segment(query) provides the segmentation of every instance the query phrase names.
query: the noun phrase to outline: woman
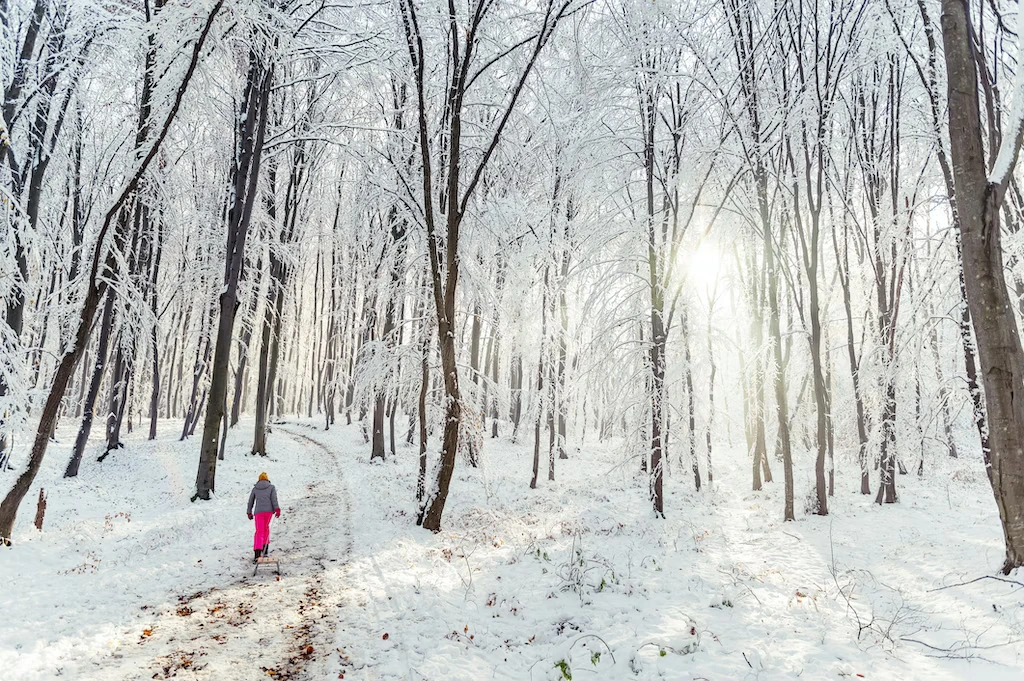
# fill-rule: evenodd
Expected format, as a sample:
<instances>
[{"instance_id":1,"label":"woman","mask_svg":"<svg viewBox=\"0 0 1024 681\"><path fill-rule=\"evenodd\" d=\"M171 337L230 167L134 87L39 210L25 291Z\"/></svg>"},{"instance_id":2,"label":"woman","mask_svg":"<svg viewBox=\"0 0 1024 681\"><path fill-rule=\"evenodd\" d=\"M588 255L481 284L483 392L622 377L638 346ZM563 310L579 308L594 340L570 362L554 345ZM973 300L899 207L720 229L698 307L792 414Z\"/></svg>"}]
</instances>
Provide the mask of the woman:
<instances>
[{"instance_id":1,"label":"woman","mask_svg":"<svg viewBox=\"0 0 1024 681\"><path fill-rule=\"evenodd\" d=\"M270 483L267 473L262 472L249 497L247 511L248 519L253 520L255 512L254 563L258 560L261 554L266 555L269 549L270 524L272 515L280 516L281 512L278 502L275 486Z\"/></svg>"}]
</instances>

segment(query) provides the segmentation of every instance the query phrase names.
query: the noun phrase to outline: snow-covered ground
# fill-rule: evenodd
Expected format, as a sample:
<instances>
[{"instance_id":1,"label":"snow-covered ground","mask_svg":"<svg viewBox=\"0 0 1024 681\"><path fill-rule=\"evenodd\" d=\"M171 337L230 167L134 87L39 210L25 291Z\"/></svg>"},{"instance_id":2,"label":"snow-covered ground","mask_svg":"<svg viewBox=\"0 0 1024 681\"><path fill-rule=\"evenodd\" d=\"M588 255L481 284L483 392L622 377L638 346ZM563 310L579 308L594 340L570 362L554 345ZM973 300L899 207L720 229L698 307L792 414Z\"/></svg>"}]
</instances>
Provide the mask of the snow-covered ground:
<instances>
[{"instance_id":1,"label":"snow-covered ground","mask_svg":"<svg viewBox=\"0 0 1024 681\"><path fill-rule=\"evenodd\" d=\"M227 456L218 469L216 501L190 504L198 442L179 443L171 430L152 443L136 437L101 465L88 458L78 481L60 479L71 437L53 447L39 479L50 495L44 532L32 528L36 488L21 511L12 549L0 551L0 667L12 679L210 679L227 681L270 678L443 680L652 679L1021 679L1024 674L1024 591L1019 584L986 579L963 586L952 586L996 571L1003 551L994 503L979 464L966 460L930 462L924 478L900 476L901 504L880 508L854 492L857 480L839 476L831 517L801 516L796 523L781 523L781 467L766 491L752 494L743 452L717 451L714 487L695 494L689 477L672 470L666 483L666 520L652 517L642 481L617 444L593 444L557 463L556 480L529 490L532 443L487 440L481 469L458 463L442 532L436 536L414 527L416 450L402 446L396 459L371 463L359 429L292 423L275 427L269 460L247 456L251 426L244 422L229 438ZM251 525L243 512L248 491L262 469L277 484L284 514L272 527L273 552L282 557L282 577L251 573ZM809 461L798 461L798 507L808 488Z\"/></svg>"},{"instance_id":2,"label":"snow-covered ground","mask_svg":"<svg viewBox=\"0 0 1024 681\"><path fill-rule=\"evenodd\" d=\"M340 458L282 432L271 435L272 457L250 457L251 425L233 431L218 471L215 501L190 503L198 454L198 439L180 443L171 429L154 442L131 436L126 447L99 465L90 449L78 480L61 479L74 434L51 446L40 480L49 497L43 533L32 527L37 489L27 500L17 521L13 548L0 554L0 609L5 614L0 625L0 667L13 679L122 679L205 678L214 679L297 678L303 670L325 679L327 656L319 641L331 642L341 600L340 576L349 548L349 515ZM282 517L271 524L272 552L283 557L281 580L265 567L252 577L252 524L245 516L247 496L259 472L266 470L281 491Z\"/></svg>"}]
</instances>

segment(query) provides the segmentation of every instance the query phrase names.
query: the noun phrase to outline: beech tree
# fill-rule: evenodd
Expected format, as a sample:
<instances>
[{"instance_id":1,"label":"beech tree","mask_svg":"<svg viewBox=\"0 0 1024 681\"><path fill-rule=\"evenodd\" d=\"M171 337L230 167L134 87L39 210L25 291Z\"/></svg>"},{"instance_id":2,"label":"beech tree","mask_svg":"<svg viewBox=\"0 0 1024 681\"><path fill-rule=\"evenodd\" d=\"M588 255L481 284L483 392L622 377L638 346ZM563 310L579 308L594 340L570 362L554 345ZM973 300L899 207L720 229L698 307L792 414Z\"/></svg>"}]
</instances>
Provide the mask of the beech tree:
<instances>
[{"instance_id":1,"label":"beech tree","mask_svg":"<svg viewBox=\"0 0 1024 681\"><path fill-rule=\"evenodd\" d=\"M245 258L245 247L255 201L269 113L269 99L273 81L274 66L267 64L260 48L260 37L254 30L254 47L250 50L248 71L238 117L237 150L232 164L231 203L227 220L227 242L222 293L219 297L218 319L209 395L204 423L195 492L193 498L209 499L214 491L219 434L225 414L229 361L235 317L238 305L238 285Z\"/></svg>"},{"instance_id":2,"label":"beech tree","mask_svg":"<svg viewBox=\"0 0 1024 681\"><path fill-rule=\"evenodd\" d=\"M1006 550L1004 574L1024 564L1024 442L1024 404L1014 398L1024 371L1024 355L1010 295L1004 276L1004 258L1001 240L1000 212L1024 134L1024 72L1018 71L1008 123L991 167L983 142L982 114L979 106L977 65L972 41L970 7L966 0L943 0L941 20L947 83L950 147L962 256L963 278L977 344L988 427L988 457L991 483L1002 524Z\"/></svg>"},{"instance_id":3,"label":"beech tree","mask_svg":"<svg viewBox=\"0 0 1024 681\"><path fill-rule=\"evenodd\" d=\"M478 53L481 35L497 29L496 5L489 0L471 1L466 17L450 4L446 19L448 24L444 107L441 119L445 132L437 152L432 150L431 114L427 106L426 51L424 31L415 3L407 0L401 3L401 16L416 98L417 144L419 148L421 191L418 201L425 229L445 394L447 404L440 463L434 485L427 495L416 523L438 532L458 449L463 406L456 357L454 326L460 259L460 229L470 202L492 157L518 101L543 49L570 8L569 1L547 0L540 21L527 36L488 55ZM481 151L468 156L467 172L463 172L463 119L466 94L481 76L489 75L490 67L521 50L526 53L525 61L510 79L511 91L491 121Z\"/></svg>"}]
</instances>

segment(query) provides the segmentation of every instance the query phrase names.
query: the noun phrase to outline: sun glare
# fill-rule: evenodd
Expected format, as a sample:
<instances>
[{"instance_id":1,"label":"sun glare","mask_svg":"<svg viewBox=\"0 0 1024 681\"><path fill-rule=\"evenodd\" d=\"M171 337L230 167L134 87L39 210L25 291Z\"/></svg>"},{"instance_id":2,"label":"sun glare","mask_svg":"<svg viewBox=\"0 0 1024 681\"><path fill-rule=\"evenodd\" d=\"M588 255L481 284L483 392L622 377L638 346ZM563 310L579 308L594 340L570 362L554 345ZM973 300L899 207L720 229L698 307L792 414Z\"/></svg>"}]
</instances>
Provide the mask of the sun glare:
<instances>
[{"instance_id":1,"label":"sun glare","mask_svg":"<svg viewBox=\"0 0 1024 681\"><path fill-rule=\"evenodd\" d=\"M714 287L718 283L720 271L721 259L719 251L714 245L704 243L697 250L689 253L687 263L688 275L692 284L700 290Z\"/></svg>"}]
</instances>

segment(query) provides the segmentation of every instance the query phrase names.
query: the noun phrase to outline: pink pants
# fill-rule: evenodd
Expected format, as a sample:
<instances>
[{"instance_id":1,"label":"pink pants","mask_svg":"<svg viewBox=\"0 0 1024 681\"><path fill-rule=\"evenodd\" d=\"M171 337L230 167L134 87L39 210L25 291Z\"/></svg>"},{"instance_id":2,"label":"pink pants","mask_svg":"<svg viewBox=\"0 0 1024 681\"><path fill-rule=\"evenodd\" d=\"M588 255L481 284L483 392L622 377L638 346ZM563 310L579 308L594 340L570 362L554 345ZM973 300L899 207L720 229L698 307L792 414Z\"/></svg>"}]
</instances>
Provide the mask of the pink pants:
<instances>
[{"instance_id":1,"label":"pink pants","mask_svg":"<svg viewBox=\"0 0 1024 681\"><path fill-rule=\"evenodd\" d=\"M273 512L255 513L255 521L254 550L259 550L269 543L270 531L270 524L273 516Z\"/></svg>"}]
</instances>

